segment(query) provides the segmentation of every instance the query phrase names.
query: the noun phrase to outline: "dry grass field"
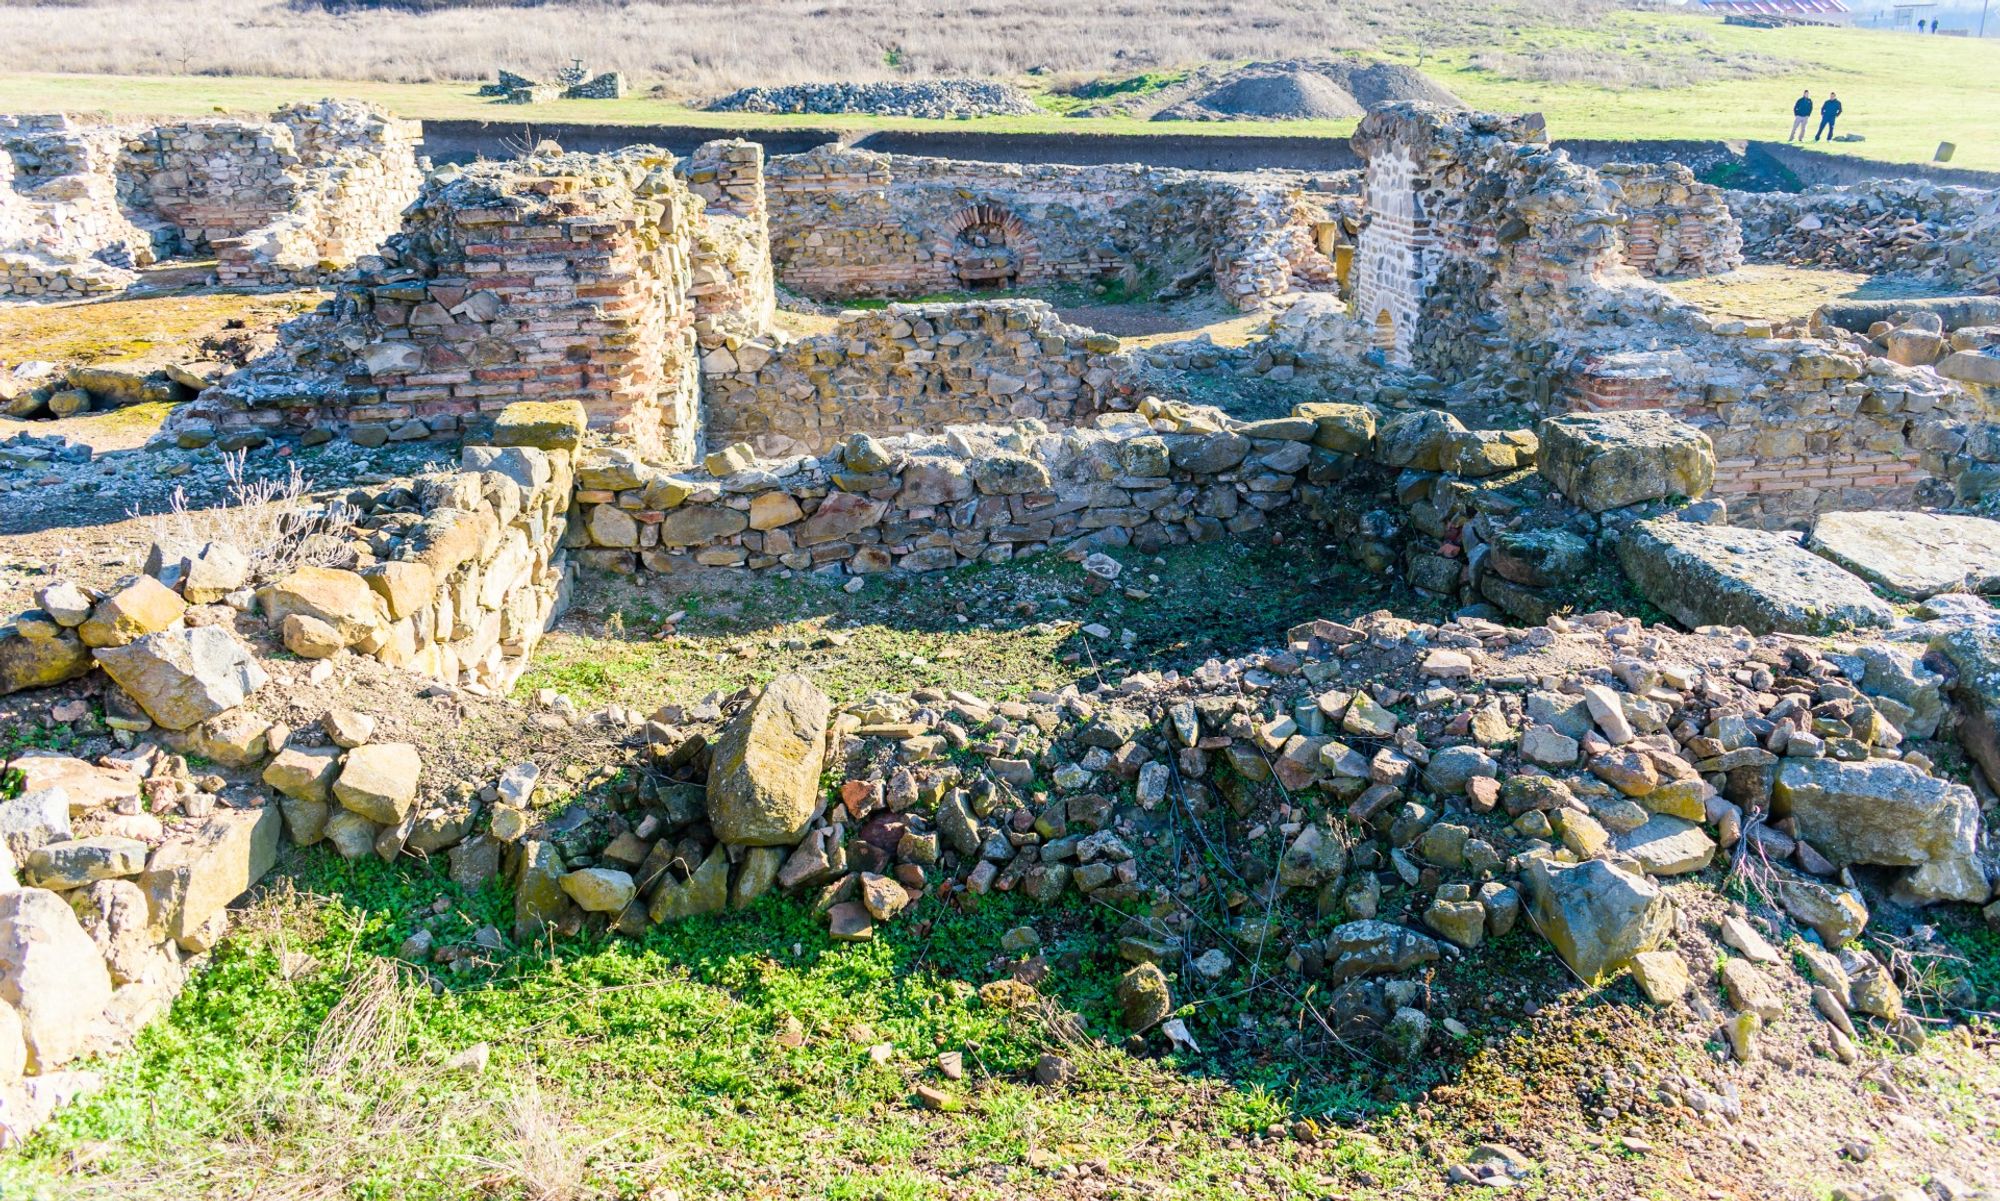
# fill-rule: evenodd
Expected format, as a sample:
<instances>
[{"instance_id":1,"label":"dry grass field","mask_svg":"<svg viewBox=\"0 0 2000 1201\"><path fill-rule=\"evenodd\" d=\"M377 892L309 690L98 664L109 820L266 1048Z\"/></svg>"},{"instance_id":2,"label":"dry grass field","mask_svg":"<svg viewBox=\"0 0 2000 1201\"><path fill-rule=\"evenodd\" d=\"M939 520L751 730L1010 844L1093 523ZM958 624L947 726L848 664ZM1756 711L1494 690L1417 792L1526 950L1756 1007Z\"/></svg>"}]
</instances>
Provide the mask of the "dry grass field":
<instances>
[{"instance_id":1,"label":"dry grass field","mask_svg":"<svg viewBox=\"0 0 2000 1201\"><path fill-rule=\"evenodd\" d=\"M1137 0L1081 5L1055 0L1008 0L1006 4L900 3L895 0L677 0L625 3L589 0L518 6L455 6L421 12L371 7L324 8L285 0L84 0L80 3L24 3L0 2L0 40L13 64L66 72L129 74L240 74L303 78L429 82L487 77L497 63L547 72L573 57L687 94L819 79L869 80L902 76L1013 76L1024 72L1122 74L1161 64L1295 56L1381 46L1415 37L1435 45L1491 45L1511 29L1538 26L1589 28L1618 8L1609 0L1387 0L1255 1L1218 5L1190 0Z\"/></svg>"}]
</instances>

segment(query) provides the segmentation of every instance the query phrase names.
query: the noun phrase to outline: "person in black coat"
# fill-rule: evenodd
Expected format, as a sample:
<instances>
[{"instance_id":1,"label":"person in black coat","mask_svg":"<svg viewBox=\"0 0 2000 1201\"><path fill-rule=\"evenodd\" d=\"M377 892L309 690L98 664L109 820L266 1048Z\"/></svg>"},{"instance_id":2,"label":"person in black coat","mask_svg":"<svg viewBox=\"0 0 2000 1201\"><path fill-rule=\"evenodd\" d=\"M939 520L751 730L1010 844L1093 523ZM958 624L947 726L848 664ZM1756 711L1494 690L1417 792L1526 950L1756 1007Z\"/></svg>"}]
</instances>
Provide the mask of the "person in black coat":
<instances>
[{"instance_id":1,"label":"person in black coat","mask_svg":"<svg viewBox=\"0 0 2000 1201\"><path fill-rule=\"evenodd\" d=\"M1813 141L1818 142L1823 134L1830 142L1833 138L1833 133L1836 121L1842 112L1842 105L1835 93L1829 93L1828 98L1822 103L1820 111L1821 120Z\"/></svg>"},{"instance_id":2,"label":"person in black coat","mask_svg":"<svg viewBox=\"0 0 2000 1201\"><path fill-rule=\"evenodd\" d=\"M1802 93L1793 105L1794 120L1791 133L1786 140L1804 142L1813 109L1813 102L1809 90Z\"/></svg>"}]
</instances>

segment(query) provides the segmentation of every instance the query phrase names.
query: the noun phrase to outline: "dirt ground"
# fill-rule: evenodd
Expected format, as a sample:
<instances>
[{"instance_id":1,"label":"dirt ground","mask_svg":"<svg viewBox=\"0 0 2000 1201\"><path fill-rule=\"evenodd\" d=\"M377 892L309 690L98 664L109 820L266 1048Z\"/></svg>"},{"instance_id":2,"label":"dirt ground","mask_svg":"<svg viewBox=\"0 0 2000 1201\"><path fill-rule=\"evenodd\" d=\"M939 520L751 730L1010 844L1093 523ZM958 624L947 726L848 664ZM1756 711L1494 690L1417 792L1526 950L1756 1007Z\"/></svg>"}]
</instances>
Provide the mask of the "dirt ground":
<instances>
[{"instance_id":1,"label":"dirt ground","mask_svg":"<svg viewBox=\"0 0 2000 1201\"><path fill-rule=\"evenodd\" d=\"M1950 291L1935 284L1890 276L1876 277L1844 270L1768 264L1750 264L1717 276L1659 280L1660 284L1677 297L1696 306L1713 319L1758 322L1802 321L1823 304L1844 299L1898 299L1945 295Z\"/></svg>"}]
</instances>

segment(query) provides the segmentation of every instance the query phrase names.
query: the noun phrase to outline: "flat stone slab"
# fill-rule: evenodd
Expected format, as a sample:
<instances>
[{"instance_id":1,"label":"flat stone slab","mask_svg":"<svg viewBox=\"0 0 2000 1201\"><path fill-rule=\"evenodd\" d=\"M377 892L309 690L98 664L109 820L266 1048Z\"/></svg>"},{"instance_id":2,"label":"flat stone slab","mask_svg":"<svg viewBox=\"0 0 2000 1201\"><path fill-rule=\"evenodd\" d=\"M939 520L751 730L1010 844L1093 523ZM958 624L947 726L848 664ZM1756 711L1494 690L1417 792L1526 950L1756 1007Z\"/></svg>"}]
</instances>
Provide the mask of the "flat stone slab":
<instances>
[{"instance_id":1,"label":"flat stone slab","mask_svg":"<svg viewBox=\"0 0 2000 1201\"><path fill-rule=\"evenodd\" d=\"M1873 583L1917 600L1950 591L2000 593L2000 522L1982 517L1914 512L1868 511L1827 513L1819 517L1806 544L1812 550Z\"/></svg>"},{"instance_id":2,"label":"flat stone slab","mask_svg":"<svg viewBox=\"0 0 2000 1201\"><path fill-rule=\"evenodd\" d=\"M1697 824L1668 815L1656 814L1636 829L1618 837L1619 849L1637 859L1650 876L1685 874L1706 869L1714 859L1716 842Z\"/></svg>"},{"instance_id":3,"label":"flat stone slab","mask_svg":"<svg viewBox=\"0 0 2000 1201\"><path fill-rule=\"evenodd\" d=\"M1635 524L1619 541L1618 558L1631 581L1650 601L1689 627L1708 625L1742 626L1759 635L1776 632L1819 635L1860 627L1879 627L1891 625L1896 614L1862 579L1802 547L1793 536L1745 528L1697 524L1664 517Z\"/></svg>"}]
</instances>

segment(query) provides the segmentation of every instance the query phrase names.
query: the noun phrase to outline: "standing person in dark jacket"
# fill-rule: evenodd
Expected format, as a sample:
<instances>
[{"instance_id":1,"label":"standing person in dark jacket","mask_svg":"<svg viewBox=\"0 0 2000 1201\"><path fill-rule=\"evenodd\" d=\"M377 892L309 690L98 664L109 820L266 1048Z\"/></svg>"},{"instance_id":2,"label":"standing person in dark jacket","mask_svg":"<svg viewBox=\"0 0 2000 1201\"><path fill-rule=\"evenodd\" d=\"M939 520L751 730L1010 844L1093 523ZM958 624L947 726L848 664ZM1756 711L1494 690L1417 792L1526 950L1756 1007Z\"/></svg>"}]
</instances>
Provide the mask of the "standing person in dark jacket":
<instances>
[{"instance_id":1,"label":"standing person in dark jacket","mask_svg":"<svg viewBox=\"0 0 2000 1201\"><path fill-rule=\"evenodd\" d=\"M1794 102L1793 111L1794 120L1791 133L1788 137L1788 142L1795 140L1804 143L1813 108L1813 102L1808 89Z\"/></svg>"},{"instance_id":2,"label":"standing person in dark jacket","mask_svg":"<svg viewBox=\"0 0 2000 1201\"><path fill-rule=\"evenodd\" d=\"M1842 104L1837 98L1837 94L1831 92L1820 108L1821 121L1813 140L1817 142L1822 134L1830 141L1832 140L1835 123L1842 112Z\"/></svg>"}]
</instances>

